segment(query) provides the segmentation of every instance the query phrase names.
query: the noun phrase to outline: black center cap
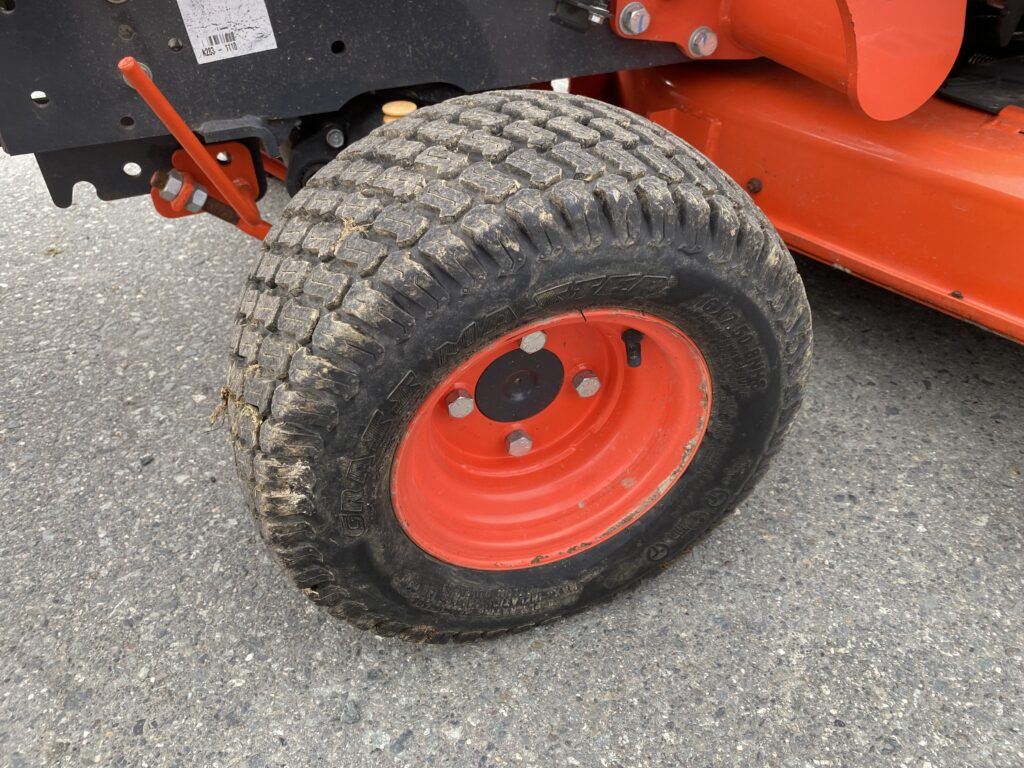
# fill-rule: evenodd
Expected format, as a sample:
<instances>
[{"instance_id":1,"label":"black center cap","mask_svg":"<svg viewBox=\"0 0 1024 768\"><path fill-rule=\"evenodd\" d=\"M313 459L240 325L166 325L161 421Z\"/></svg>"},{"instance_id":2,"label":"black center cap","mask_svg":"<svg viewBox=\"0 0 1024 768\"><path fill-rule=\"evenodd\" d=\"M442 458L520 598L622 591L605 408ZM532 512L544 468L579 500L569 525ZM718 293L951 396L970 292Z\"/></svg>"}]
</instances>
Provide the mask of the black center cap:
<instances>
[{"instance_id":1,"label":"black center cap","mask_svg":"<svg viewBox=\"0 0 1024 768\"><path fill-rule=\"evenodd\" d=\"M530 354L517 349L505 354L491 363L479 378L475 393L476 406L485 417L497 422L514 422L532 417L552 403L561 388L564 377L564 368L558 356L546 349Z\"/></svg>"}]
</instances>

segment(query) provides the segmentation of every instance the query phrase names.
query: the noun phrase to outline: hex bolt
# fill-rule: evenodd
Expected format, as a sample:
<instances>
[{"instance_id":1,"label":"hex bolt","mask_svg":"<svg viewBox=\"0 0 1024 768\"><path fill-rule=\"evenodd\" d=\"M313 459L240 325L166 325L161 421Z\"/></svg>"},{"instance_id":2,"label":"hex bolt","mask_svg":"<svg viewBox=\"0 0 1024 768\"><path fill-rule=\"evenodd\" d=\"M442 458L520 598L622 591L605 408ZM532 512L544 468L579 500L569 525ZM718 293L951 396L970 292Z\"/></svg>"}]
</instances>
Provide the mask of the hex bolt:
<instances>
[{"instance_id":1,"label":"hex bolt","mask_svg":"<svg viewBox=\"0 0 1024 768\"><path fill-rule=\"evenodd\" d=\"M461 419L470 415L474 409L474 401L472 396L467 390L461 389L455 389L447 395L445 401L449 415L453 418Z\"/></svg>"},{"instance_id":2,"label":"hex bolt","mask_svg":"<svg viewBox=\"0 0 1024 768\"><path fill-rule=\"evenodd\" d=\"M152 186L156 187L161 198L170 202L176 199L184 187L184 175L175 168L168 172L159 172L155 173L151 182ZM204 210L209 198L206 189L199 185L195 185L184 206L185 210L192 213L197 213Z\"/></svg>"},{"instance_id":3,"label":"hex bolt","mask_svg":"<svg viewBox=\"0 0 1024 768\"><path fill-rule=\"evenodd\" d=\"M345 136L342 130L336 127L332 127L325 133L325 141L330 147L339 149L344 146L345 140Z\"/></svg>"},{"instance_id":4,"label":"hex bolt","mask_svg":"<svg viewBox=\"0 0 1024 768\"><path fill-rule=\"evenodd\" d=\"M506 440L506 447L508 454L514 457L520 457L524 456L532 450L533 444L531 437L525 431L519 430L514 430L507 435Z\"/></svg>"},{"instance_id":5,"label":"hex bolt","mask_svg":"<svg viewBox=\"0 0 1024 768\"><path fill-rule=\"evenodd\" d=\"M181 191L184 185L184 179L180 171L176 170L163 173L158 172L154 174L150 184L158 189L158 193L161 198L170 202L174 200Z\"/></svg>"},{"instance_id":6,"label":"hex bolt","mask_svg":"<svg viewBox=\"0 0 1024 768\"><path fill-rule=\"evenodd\" d=\"M691 35L688 42L687 49L688 55L692 58L703 58L714 54L718 46L718 37L716 32L708 26L701 26L694 30Z\"/></svg>"},{"instance_id":7,"label":"hex bolt","mask_svg":"<svg viewBox=\"0 0 1024 768\"><path fill-rule=\"evenodd\" d=\"M185 205L185 209L192 213L198 213L204 210L209 198L206 189L196 185Z\"/></svg>"},{"instance_id":8,"label":"hex bolt","mask_svg":"<svg viewBox=\"0 0 1024 768\"><path fill-rule=\"evenodd\" d=\"M202 211L209 213L226 222L236 224L239 219L238 214L228 205L215 198L210 197L206 189L200 185L196 185L184 206L188 212L195 213ZM155 188L162 199L172 202L178 197L185 185L184 173L176 169L168 171L156 171L151 178L151 185Z\"/></svg>"},{"instance_id":9,"label":"hex bolt","mask_svg":"<svg viewBox=\"0 0 1024 768\"><path fill-rule=\"evenodd\" d=\"M522 337L520 344L520 349L528 354L533 354L543 349L546 343L546 334L542 331L534 331Z\"/></svg>"},{"instance_id":10,"label":"hex bolt","mask_svg":"<svg viewBox=\"0 0 1024 768\"><path fill-rule=\"evenodd\" d=\"M641 34L647 30L650 24L651 16L647 8L640 2L630 2L624 6L619 15L619 26L622 33L631 36Z\"/></svg>"},{"instance_id":11,"label":"hex bolt","mask_svg":"<svg viewBox=\"0 0 1024 768\"><path fill-rule=\"evenodd\" d=\"M601 386L600 378L591 370L586 369L579 372L573 377L572 382L573 387L580 398L587 398L591 397L597 393Z\"/></svg>"}]
</instances>

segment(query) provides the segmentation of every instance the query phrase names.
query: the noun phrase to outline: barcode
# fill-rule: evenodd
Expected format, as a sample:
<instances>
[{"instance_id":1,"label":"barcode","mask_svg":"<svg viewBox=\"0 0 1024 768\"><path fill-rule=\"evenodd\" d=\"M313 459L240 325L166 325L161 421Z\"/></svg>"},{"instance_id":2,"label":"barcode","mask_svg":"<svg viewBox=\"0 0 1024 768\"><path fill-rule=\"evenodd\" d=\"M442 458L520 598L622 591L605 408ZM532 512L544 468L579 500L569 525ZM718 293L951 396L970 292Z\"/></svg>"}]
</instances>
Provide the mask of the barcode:
<instances>
[{"instance_id":1,"label":"barcode","mask_svg":"<svg viewBox=\"0 0 1024 768\"><path fill-rule=\"evenodd\" d=\"M222 34L216 34L212 35L207 38L207 44L211 46L214 45L227 44L234 43L236 36L234 32L227 32Z\"/></svg>"}]
</instances>

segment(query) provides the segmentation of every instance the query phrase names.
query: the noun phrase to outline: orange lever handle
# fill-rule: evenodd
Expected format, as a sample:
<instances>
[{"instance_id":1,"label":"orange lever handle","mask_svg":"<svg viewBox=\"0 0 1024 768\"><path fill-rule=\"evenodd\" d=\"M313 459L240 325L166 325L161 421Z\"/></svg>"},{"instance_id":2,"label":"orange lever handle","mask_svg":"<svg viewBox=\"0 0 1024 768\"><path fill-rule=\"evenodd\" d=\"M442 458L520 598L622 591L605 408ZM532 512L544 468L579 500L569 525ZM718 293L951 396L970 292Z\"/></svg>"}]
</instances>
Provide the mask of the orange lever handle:
<instances>
[{"instance_id":1,"label":"orange lever handle","mask_svg":"<svg viewBox=\"0 0 1024 768\"><path fill-rule=\"evenodd\" d=\"M253 226L261 225L262 220L255 202L234 185L231 179L208 152L189 127L155 84L146 71L133 57L129 56L119 62L118 67L126 82L133 87L205 175L227 203L233 208L243 222Z\"/></svg>"}]
</instances>

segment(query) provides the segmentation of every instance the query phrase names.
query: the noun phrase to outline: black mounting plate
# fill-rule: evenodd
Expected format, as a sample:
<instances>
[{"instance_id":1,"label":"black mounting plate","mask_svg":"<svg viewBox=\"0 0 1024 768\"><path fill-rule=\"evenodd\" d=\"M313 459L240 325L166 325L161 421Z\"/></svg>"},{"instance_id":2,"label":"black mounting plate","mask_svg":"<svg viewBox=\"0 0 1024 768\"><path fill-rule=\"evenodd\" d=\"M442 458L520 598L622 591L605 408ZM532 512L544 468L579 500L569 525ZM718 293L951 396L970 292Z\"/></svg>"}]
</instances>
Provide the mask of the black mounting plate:
<instances>
[{"instance_id":1,"label":"black mounting plate","mask_svg":"<svg viewBox=\"0 0 1024 768\"><path fill-rule=\"evenodd\" d=\"M377 0L371 3L266 0L277 49L198 64L176 0L83 1L47 0L43 2L19 2L0 18L0 140L9 153L54 153L42 164L56 201L70 200L70 189L78 179L90 181L105 200L140 193L146 185L119 172L131 153L147 156L164 148L166 131L119 74L116 62L130 54L149 67L158 86L198 133L218 127L217 141L252 136L303 116L335 112L353 97L372 91L428 83L447 83L468 92L521 85L556 78L675 63L685 59L675 45L622 39L603 23L582 32L551 22L552 0ZM35 91L45 91L47 103L38 105L29 96ZM90 163L101 162L114 166L85 174ZM72 149L105 146L72 156ZM136 141L155 139L148 151ZM173 37L183 44L177 51L168 44ZM223 129L234 121L238 127L234 133Z\"/></svg>"}]
</instances>

